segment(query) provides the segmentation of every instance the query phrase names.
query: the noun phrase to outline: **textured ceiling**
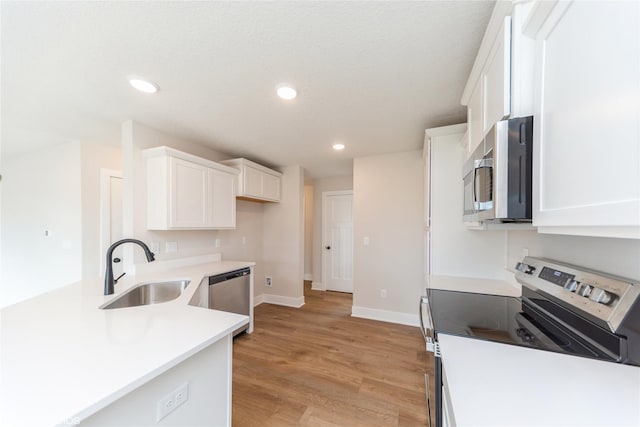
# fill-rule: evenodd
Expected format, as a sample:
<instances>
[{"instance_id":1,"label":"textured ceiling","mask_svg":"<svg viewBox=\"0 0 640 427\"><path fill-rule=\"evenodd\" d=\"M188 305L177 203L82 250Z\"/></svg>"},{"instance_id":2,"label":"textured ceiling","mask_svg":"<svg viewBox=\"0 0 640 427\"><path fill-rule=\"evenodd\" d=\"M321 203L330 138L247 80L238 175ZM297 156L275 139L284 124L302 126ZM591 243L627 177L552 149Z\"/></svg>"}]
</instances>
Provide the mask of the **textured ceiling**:
<instances>
[{"instance_id":1,"label":"textured ceiling","mask_svg":"<svg viewBox=\"0 0 640 427\"><path fill-rule=\"evenodd\" d=\"M233 156L241 156L273 166L302 165L311 177L351 174L352 158L421 148L424 129L466 121L466 113L459 100L493 7L494 1L340 2L9 2L0 2L1 24L2 155L69 140L120 143L120 122L132 119L165 132L205 144ZM127 85L127 75L142 75L162 88L156 95L139 94ZM292 82L299 91L299 98L286 102L275 97L274 88L279 82ZM337 140L348 146L342 153L333 152L330 147Z\"/></svg>"}]
</instances>

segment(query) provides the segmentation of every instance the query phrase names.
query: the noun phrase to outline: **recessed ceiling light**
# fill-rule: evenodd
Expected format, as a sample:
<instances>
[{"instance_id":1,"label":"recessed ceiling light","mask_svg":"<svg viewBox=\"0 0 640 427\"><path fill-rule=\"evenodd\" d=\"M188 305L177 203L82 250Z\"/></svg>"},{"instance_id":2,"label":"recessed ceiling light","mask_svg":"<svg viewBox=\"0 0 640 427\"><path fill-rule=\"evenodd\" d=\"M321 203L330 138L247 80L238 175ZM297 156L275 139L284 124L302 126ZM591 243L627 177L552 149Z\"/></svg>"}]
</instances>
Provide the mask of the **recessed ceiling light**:
<instances>
[{"instance_id":1,"label":"recessed ceiling light","mask_svg":"<svg viewBox=\"0 0 640 427\"><path fill-rule=\"evenodd\" d=\"M339 151L344 149L345 147L345 145L340 143L337 143L332 146L334 150Z\"/></svg>"},{"instance_id":2,"label":"recessed ceiling light","mask_svg":"<svg viewBox=\"0 0 640 427\"><path fill-rule=\"evenodd\" d=\"M129 77L128 79L131 86L138 90L142 92L149 93L156 93L159 89L159 87L153 83L145 80L138 77Z\"/></svg>"},{"instance_id":3,"label":"recessed ceiling light","mask_svg":"<svg viewBox=\"0 0 640 427\"><path fill-rule=\"evenodd\" d=\"M292 86L288 84L281 84L276 87L276 92L279 97L286 100L290 100L296 98L297 94L297 93L296 89Z\"/></svg>"}]
</instances>

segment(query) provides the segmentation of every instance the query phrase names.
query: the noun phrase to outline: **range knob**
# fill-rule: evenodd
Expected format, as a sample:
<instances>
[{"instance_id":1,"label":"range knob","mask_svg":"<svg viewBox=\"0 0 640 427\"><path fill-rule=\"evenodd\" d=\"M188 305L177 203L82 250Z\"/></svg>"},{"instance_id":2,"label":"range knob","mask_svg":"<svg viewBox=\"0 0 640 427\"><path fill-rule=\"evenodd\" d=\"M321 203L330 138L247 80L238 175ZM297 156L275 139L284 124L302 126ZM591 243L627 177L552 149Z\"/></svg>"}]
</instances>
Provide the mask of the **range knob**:
<instances>
[{"instance_id":1,"label":"range knob","mask_svg":"<svg viewBox=\"0 0 640 427\"><path fill-rule=\"evenodd\" d=\"M577 291L578 294L584 297L589 297L590 294L593 289L593 287L589 285L584 283L580 283L580 284Z\"/></svg>"},{"instance_id":2,"label":"range knob","mask_svg":"<svg viewBox=\"0 0 640 427\"><path fill-rule=\"evenodd\" d=\"M518 262L516 266L516 268L517 270L526 274L531 274L535 271L535 267L529 265L521 262Z\"/></svg>"},{"instance_id":3,"label":"range knob","mask_svg":"<svg viewBox=\"0 0 640 427\"><path fill-rule=\"evenodd\" d=\"M581 283L577 281L572 279L565 285L565 289L566 289L571 292L575 292L578 287L580 284Z\"/></svg>"},{"instance_id":4,"label":"range knob","mask_svg":"<svg viewBox=\"0 0 640 427\"><path fill-rule=\"evenodd\" d=\"M598 288L594 288L591 292L590 297L589 297L591 300L605 305L609 303L613 300L613 294L610 293L602 289Z\"/></svg>"}]
</instances>

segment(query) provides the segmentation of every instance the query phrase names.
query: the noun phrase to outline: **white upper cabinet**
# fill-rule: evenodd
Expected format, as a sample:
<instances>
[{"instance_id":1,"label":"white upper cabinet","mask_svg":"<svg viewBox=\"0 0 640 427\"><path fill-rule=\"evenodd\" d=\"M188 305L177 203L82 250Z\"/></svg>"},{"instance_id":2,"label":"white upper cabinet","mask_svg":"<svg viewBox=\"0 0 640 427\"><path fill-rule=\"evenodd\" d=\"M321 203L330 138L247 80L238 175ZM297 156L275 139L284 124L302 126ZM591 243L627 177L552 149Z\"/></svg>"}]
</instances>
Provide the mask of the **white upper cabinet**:
<instances>
[{"instance_id":1,"label":"white upper cabinet","mask_svg":"<svg viewBox=\"0 0 640 427\"><path fill-rule=\"evenodd\" d=\"M510 83L511 73L510 69L511 63L510 55L511 37L511 17L505 17L499 32L495 39L486 62L482 75L483 95L483 120L483 133L488 132L495 123L509 116L510 112L510 105L511 97L510 93L511 81Z\"/></svg>"},{"instance_id":2,"label":"white upper cabinet","mask_svg":"<svg viewBox=\"0 0 640 427\"><path fill-rule=\"evenodd\" d=\"M532 6L532 2L514 2L501 0L497 2L476 58L461 100L462 105L467 106L467 118L469 137L468 154L472 153L480 144L496 122L511 117L525 117L533 114L533 100L532 96L534 44L533 39L524 36L520 30L524 24Z\"/></svg>"},{"instance_id":3,"label":"white upper cabinet","mask_svg":"<svg viewBox=\"0 0 640 427\"><path fill-rule=\"evenodd\" d=\"M163 146L144 150L144 155L147 159L147 228L151 230L205 229L235 228L235 213L236 181L238 172L234 169L199 157Z\"/></svg>"},{"instance_id":4,"label":"white upper cabinet","mask_svg":"<svg viewBox=\"0 0 640 427\"><path fill-rule=\"evenodd\" d=\"M511 10L511 2L498 2L496 6L479 50L462 97L461 103L467 107L469 140L468 152L471 153L479 146L486 134L496 122L509 116L511 112L511 17L507 15Z\"/></svg>"},{"instance_id":5,"label":"white upper cabinet","mask_svg":"<svg viewBox=\"0 0 640 427\"><path fill-rule=\"evenodd\" d=\"M535 67L534 170L534 203L533 222L540 232L599 236L640 238L640 1L545 2L535 4L524 32L535 39L536 51Z\"/></svg>"},{"instance_id":6,"label":"white upper cabinet","mask_svg":"<svg viewBox=\"0 0 640 427\"><path fill-rule=\"evenodd\" d=\"M259 201L276 202L280 202L281 173L265 167L249 160L241 158L224 161L220 163L233 167L240 171L237 197L241 198Z\"/></svg>"}]
</instances>

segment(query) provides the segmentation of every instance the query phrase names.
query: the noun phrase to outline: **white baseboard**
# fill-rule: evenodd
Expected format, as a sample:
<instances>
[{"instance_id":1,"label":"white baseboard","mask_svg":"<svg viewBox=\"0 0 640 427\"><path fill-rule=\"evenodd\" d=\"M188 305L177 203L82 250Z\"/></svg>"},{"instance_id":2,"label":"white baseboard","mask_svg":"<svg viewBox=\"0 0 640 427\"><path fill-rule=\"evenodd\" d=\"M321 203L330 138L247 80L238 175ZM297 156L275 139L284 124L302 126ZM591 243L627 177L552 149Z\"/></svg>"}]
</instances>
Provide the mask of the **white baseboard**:
<instances>
[{"instance_id":1,"label":"white baseboard","mask_svg":"<svg viewBox=\"0 0 640 427\"><path fill-rule=\"evenodd\" d=\"M418 314L410 314L364 307L352 306L352 317L356 317L399 324L419 327L419 319Z\"/></svg>"},{"instance_id":2,"label":"white baseboard","mask_svg":"<svg viewBox=\"0 0 640 427\"><path fill-rule=\"evenodd\" d=\"M313 279L313 275L308 273L305 273L303 277L303 280L308 281L312 281Z\"/></svg>"},{"instance_id":3,"label":"white baseboard","mask_svg":"<svg viewBox=\"0 0 640 427\"><path fill-rule=\"evenodd\" d=\"M254 306L264 303L274 304L279 305L297 308L303 307L305 303L304 296L298 297L299 298L292 297L288 297L276 295L268 294L262 294L254 297Z\"/></svg>"},{"instance_id":4,"label":"white baseboard","mask_svg":"<svg viewBox=\"0 0 640 427\"><path fill-rule=\"evenodd\" d=\"M317 282L313 281L311 287L312 290L325 291L326 289L322 283Z\"/></svg>"}]
</instances>

